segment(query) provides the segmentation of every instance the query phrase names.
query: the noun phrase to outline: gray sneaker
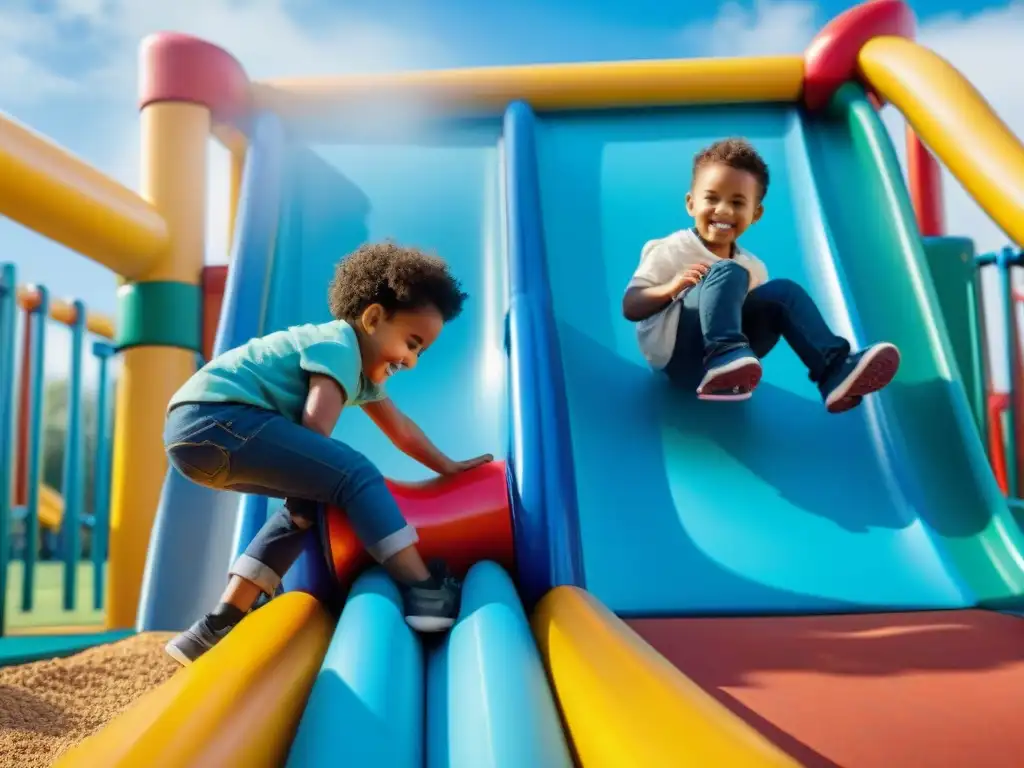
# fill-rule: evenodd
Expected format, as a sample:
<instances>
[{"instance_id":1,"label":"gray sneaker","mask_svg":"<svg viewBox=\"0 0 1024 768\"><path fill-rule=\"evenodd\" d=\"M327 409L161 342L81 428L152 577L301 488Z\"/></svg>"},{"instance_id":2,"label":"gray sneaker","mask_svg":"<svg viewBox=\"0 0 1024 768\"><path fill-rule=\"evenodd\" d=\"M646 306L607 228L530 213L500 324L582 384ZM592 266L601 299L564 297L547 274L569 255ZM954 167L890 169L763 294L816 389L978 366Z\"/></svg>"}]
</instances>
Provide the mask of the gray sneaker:
<instances>
[{"instance_id":1,"label":"gray sneaker","mask_svg":"<svg viewBox=\"0 0 1024 768\"><path fill-rule=\"evenodd\" d=\"M208 622L208 616L204 616L189 628L170 640L165 647L165 652L183 666L187 666L198 659L202 655L208 651L232 630L237 624L230 624L221 629L214 629Z\"/></svg>"},{"instance_id":2,"label":"gray sneaker","mask_svg":"<svg viewBox=\"0 0 1024 768\"><path fill-rule=\"evenodd\" d=\"M429 568L433 577L432 583L405 587L403 593L406 623L416 631L427 633L447 630L453 625L459 610L461 591L461 582L449 574L445 565L439 561L430 564Z\"/></svg>"}]
</instances>

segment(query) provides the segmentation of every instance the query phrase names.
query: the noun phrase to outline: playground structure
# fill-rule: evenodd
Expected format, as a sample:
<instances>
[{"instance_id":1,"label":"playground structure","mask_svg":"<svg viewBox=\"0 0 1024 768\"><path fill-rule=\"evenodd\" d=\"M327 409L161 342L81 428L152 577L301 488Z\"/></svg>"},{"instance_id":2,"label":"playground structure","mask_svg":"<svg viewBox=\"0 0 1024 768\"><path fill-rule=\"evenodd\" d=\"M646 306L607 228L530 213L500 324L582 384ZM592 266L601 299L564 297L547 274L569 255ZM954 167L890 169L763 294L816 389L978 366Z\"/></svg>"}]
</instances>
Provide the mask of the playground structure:
<instances>
[{"instance_id":1,"label":"playground structure","mask_svg":"<svg viewBox=\"0 0 1024 768\"><path fill-rule=\"evenodd\" d=\"M20 610L25 614L34 610L36 563L40 554L57 555L62 562L63 610L75 609L83 530L94 532L89 545L92 573L93 608L102 608L109 484L107 466L109 455L109 363L115 351L106 340L113 337L113 322L107 317L87 314L81 302L68 303L51 299L45 287L19 288L13 265L0 265L0 423L8 437L0 446L0 467L4 468L0 492L0 595L7 596L8 563L13 556L22 562ZM69 327L71 338L63 462L63 494L45 483L43 473L44 414L46 410L45 364L48 330L51 321ZM86 396L83 368L87 333L100 337L91 347L99 372L95 387L96 440L92 457L84 456L84 404ZM84 482L86 461L93 462L94 482L87 514ZM6 632L6 599L0 602L0 637ZM15 522L21 527L19 541L12 541L11 534ZM75 525L64 525L65 508ZM20 309L20 344L16 343ZM16 422L14 433L7 428Z\"/></svg>"},{"instance_id":2,"label":"playground structure","mask_svg":"<svg viewBox=\"0 0 1024 768\"><path fill-rule=\"evenodd\" d=\"M975 258L970 240L943 237L935 153L1015 243L1024 243L1024 148L955 69L913 41L913 18L903 2L874 0L835 18L801 57L558 65L251 83L229 54L191 37L160 33L143 43L141 198L13 123L0 123L0 211L123 275L114 345L122 357L115 423L107 616L110 629L177 630L213 603L231 559L268 514L268 500L202 490L167 470L159 438L166 401L191 372L218 315L213 352L291 323L324 319L323 290L336 257L364 240L389 237L435 248L449 259L471 293L470 307L408 381L395 380L390 394L452 454L494 453L500 459L455 481L425 480L424 471L389 449L360 414L345 414L337 432L379 464L430 554L445 555L467 576L460 619L447 637L425 642L404 625L396 589L377 569L365 570L341 511L328 509L326 530L285 578L286 592L246 619L224 642L65 755L59 765L139 765L158 753L167 765L531 765L748 765L1011 764L1022 745L1015 722L1024 674L1019 661L1023 537L1013 514L1016 494L1019 353L1012 342L1011 394L987 399L974 272L989 260L1008 278L1014 252ZM805 283L839 331L857 341L890 338L904 351L901 375L887 391L841 418L826 415L792 353L776 350L750 407L709 408L666 388L645 367L617 304L644 240L679 227L681 183L696 148L734 132L750 136L774 170L765 218L748 236L773 273ZM233 153L233 251L220 298L215 275L203 271L205 143L211 130ZM905 185L877 110L885 102L908 120L909 185Z\"/></svg>"}]
</instances>

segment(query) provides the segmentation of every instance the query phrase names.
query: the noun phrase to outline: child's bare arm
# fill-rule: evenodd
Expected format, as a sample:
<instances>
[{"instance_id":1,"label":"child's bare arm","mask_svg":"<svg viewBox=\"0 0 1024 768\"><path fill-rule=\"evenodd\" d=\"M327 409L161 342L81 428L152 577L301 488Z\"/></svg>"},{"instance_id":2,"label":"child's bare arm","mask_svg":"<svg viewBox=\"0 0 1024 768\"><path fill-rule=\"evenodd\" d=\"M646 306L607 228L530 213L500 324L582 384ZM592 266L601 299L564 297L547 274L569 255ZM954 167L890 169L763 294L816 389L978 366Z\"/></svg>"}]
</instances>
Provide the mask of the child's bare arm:
<instances>
[{"instance_id":1,"label":"child's bare arm","mask_svg":"<svg viewBox=\"0 0 1024 768\"><path fill-rule=\"evenodd\" d=\"M310 378L308 392L303 410L302 419L302 425L325 436L330 437L343 409L346 399L343 389L335 380L327 376L312 374Z\"/></svg>"},{"instance_id":2,"label":"child's bare arm","mask_svg":"<svg viewBox=\"0 0 1024 768\"><path fill-rule=\"evenodd\" d=\"M443 475L451 475L490 462L493 457L489 455L484 455L463 461L452 460L431 442L424 432L389 399L368 403L362 406L364 411L399 450L433 471Z\"/></svg>"},{"instance_id":3,"label":"child's bare arm","mask_svg":"<svg viewBox=\"0 0 1024 768\"><path fill-rule=\"evenodd\" d=\"M696 285L706 273L708 268L703 264L694 264L670 280L660 285L630 287L623 296L622 309L625 318L633 322L644 320L665 308L676 294L685 288Z\"/></svg>"}]
</instances>

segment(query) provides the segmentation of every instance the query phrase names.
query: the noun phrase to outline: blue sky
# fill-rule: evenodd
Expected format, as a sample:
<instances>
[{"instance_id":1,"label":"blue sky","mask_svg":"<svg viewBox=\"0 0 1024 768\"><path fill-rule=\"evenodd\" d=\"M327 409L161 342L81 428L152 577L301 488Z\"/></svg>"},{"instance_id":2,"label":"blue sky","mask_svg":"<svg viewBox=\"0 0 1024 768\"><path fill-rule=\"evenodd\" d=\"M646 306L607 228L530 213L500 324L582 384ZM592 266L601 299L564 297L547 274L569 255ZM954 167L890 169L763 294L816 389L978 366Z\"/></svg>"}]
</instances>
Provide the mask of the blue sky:
<instances>
[{"instance_id":1,"label":"blue sky","mask_svg":"<svg viewBox=\"0 0 1024 768\"><path fill-rule=\"evenodd\" d=\"M137 42L145 34L167 28L187 32L218 43L238 57L253 77L496 64L800 52L821 26L852 3L796 0L748 0L718 4L666 2L657 0L380 0L372 4L333 0L176 0L167 4L148 0L1 0L0 5L0 109L46 135L133 188L138 184L138 124L135 100ZM1024 136L1024 93L1015 82L1020 65L1017 52L1024 35L1024 2L930 0L912 3L919 20L919 39L947 58L967 75L1017 133ZM98 311L114 313L114 277L102 268L0 218L0 260L14 260L23 282L46 281L56 296L79 296ZM1005 239L949 178L946 193L949 229L974 236L982 248L1000 247ZM221 262L226 249L226 165L223 151L211 146L209 261ZM63 334L54 334L52 365L61 368L67 353ZM891 129L900 130L898 114L886 115Z\"/></svg>"}]
</instances>

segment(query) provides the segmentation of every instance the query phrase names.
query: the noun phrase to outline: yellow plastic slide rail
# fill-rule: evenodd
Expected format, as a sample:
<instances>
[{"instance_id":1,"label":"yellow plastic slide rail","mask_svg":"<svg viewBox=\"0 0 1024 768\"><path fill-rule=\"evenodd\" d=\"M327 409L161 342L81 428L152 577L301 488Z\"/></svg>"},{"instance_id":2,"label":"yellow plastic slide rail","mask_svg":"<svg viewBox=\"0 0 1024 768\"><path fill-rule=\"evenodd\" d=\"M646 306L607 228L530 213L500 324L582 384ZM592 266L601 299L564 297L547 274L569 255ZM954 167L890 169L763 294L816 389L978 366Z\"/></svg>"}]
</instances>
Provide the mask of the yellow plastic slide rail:
<instances>
[{"instance_id":1,"label":"yellow plastic slide rail","mask_svg":"<svg viewBox=\"0 0 1024 768\"><path fill-rule=\"evenodd\" d=\"M691 681L591 594L577 587L561 586L549 592L538 605L531 623L574 749L584 768L640 766L777 768L800 765Z\"/></svg>"}]
</instances>

